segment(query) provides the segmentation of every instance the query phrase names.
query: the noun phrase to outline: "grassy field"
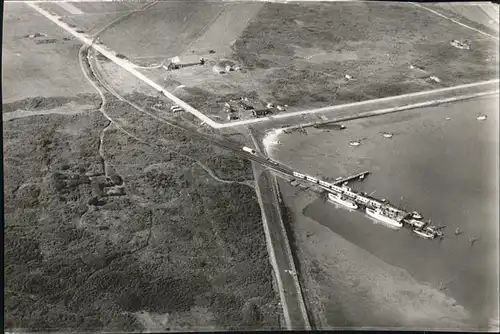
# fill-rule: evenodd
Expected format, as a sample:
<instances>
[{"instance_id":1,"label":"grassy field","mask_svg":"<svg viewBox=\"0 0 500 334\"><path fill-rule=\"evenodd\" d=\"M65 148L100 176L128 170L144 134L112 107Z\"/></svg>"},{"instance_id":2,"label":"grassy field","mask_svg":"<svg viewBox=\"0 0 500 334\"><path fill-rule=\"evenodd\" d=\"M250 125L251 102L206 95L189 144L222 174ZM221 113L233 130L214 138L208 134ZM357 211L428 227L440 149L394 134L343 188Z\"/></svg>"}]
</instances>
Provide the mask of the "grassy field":
<instances>
[{"instance_id":1,"label":"grassy field","mask_svg":"<svg viewBox=\"0 0 500 334\"><path fill-rule=\"evenodd\" d=\"M81 10L86 13L91 14L97 14L105 12L121 12L138 9L144 5L143 3L139 2L80 2L72 4Z\"/></svg>"},{"instance_id":2,"label":"grassy field","mask_svg":"<svg viewBox=\"0 0 500 334\"><path fill-rule=\"evenodd\" d=\"M391 86L402 87L401 92L430 88L432 84L420 82L416 76L438 75L446 86L493 78L497 73L496 59L498 59L494 43L475 32L466 29L410 4L356 3L331 3L333 4L294 5L268 4L235 44L235 58L251 68L277 68L266 78L262 78L265 84L263 88L271 90L278 101L295 100L288 104L300 105L303 100L307 106L311 100L323 100L327 103L335 103L331 85L338 85L344 74L349 74L359 80L342 84L336 96L340 100L345 93L349 101L351 95L362 90L365 96L374 98L398 94ZM297 49L306 54L308 49L312 49L312 54L345 51L355 52L358 59L343 59L337 56L325 62L309 62L307 57L296 57ZM464 52L449 46L450 39L473 39L471 52ZM411 64L423 66L427 73L415 74L407 67ZM264 29L273 33L264 34ZM305 91L304 87L314 87Z\"/></svg>"},{"instance_id":3,"label":"grassy field","mask_svg":"<svg viewBox=\"0 0 500 334\"><path fill-rule=\"evenodd\" d=\"M2 54L3 104L31 97L43 96L47 97L72 96L78 93L95 93L92 87L84 78L79 67L77 55L80 44L55 25L49 22L42 16L25 5L18 3L7 3L4 12L3 50ZM34 38L27 38L26 35L41 33L48 35Z\"/></svg>"},{"instance_id":4,"label":"grassy field","mask_svg":"<svg viewBox=\"0 0 500 334\"><path fill-rule=\"evenodd\" d=\"M206 31L199 37L189 45L189 49L201 53L207 53L208 49L216 51L217 56L230 56L232 52L231 47L232 43L238 38L249 23L260 11L263 6L263 3L226 3L221 11L207 26Z\"/></svg>"},{"instance_id":5,"label":"grassy field","mask_svg":"<svg viewBox=\"0 0 500 334\"><path fill-rule=\"evenodd\" d=\"M200 35L204 33L207 26L223 9L223 3L184 1L186 2L161 2L124 22L116 25L102 34L101 40L116 51L125 55L130 58L158 56L166 58L183 54L191 41L195 41Z\"/></svg>"},{"instance_id":6,"label":"grassy field","mask_svg":"<svg viewBox=\"0 0 500 334\"><path fill-rule=\"evenodd\" d=\"M289 111L365 100L469 83L498 77L498 59L497 44L491 39L411 4L375 3L344 3L279 4L275 3L266 3L231 47L233 51L231 59L248 71L244 73L233 73L224 76L211 73L211 64L204 69L186 68L170 74L164 72L150 75L170 78L180 84L185 84L193 97L181 96L201 110L207 105L216 106L216 100L223 100L227 94L241 95L255 91L261 99L289 105ZM468 40L472 50L459 50L450 45L452 39ZM431 81L429 77L434 75L441 79L440 83ZM343 78L346 73L355 78L349 82ZM410 65L418 66L423 70L411 69ZM208 58L217 61L217 53ZM219 108L211 114L219 114Z\"/></svg>"}]
</instances>

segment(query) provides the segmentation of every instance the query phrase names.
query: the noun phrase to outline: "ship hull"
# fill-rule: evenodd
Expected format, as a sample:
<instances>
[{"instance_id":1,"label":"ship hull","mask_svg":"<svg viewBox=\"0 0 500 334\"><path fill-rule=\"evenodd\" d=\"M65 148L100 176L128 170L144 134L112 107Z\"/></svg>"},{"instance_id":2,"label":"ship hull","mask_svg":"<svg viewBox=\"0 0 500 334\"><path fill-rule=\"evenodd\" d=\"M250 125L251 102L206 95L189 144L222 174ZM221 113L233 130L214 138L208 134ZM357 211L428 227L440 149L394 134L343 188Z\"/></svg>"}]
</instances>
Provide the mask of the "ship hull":
<instances>
[{"instance_id":1,"label":"ship hull","mask_svg":"<svg viewBox=\"0 0 500 334\"><path fill-rule=\"evenodd\" d=\"M380 213L377 212L368 208L366 210L367 215L378 220L394 227L402 227L403 225L402 223L390 218L380 214Z\"/></svg>"},{"instance_id":2,"label":"ship hull","mask_svg":"<svg viewBox=\"0 0 500 334\"><path fill-rule=\"evenodd\" d=\"M346 201L339 198L334 195L330 194L328 194L328 199L333 202L337 204L339 204L350 209L357 209L358 207L358 205L357 204L350 201Z\"/></svg>"},{"instance_id":3,"label":"ship hull","mask_svg":"<svg viewBox=\"0 0 500 334\"><path fill-rule=\"evenodd\" d=\"M416 230L413 230L414 233L420 237L426 239L434 239L434 235L428 234L424 232Z\"/></svg>"}]
</instances>

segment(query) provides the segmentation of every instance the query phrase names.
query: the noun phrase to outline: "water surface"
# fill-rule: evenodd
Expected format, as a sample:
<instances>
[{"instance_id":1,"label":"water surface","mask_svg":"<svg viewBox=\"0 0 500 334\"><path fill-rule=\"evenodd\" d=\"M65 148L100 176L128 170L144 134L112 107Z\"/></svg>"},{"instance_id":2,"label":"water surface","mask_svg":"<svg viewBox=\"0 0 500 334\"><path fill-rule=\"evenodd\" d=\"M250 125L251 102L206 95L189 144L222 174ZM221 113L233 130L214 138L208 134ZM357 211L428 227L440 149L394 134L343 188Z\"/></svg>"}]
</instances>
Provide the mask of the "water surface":
<instances>
[{"instance_id":1,"label":"water surface","mask_svg":"<svg viewBox=\"0 0 500 334\"><path fill-rule=\"evenodd\" d=\"M376 190L375 197L389 199L393 204L404 206L409 210L416 209L436 225L446 225L444 240L423 240L404 228L396 231L376 223L361 212L352 212L318 199L304 209L304 215L317 221L349 241L368 251L389 264L406 269L417 280L440 288L466 308L473 318L472 323L486 330L489 319L498 317L498 112L498 97L489 97L425 109L347 122L347 129L342 131L324 131L310 129L307 136L296 133L278 137L282 145L274 147L271 153L275 158L303 172L324 177L344 176L365 170L373 172L362 182L353 183L351 188L369 192ZM361 145L357 147L348 146L351 140L360 140ZM476 119L481 113L488 117L484 122ZM456 237L454 233L456 226L464 232ZM395 135L390 139L383 136L384 131ZM472 246L469 238L480 238Z\"/></svg>"}]
</instances>

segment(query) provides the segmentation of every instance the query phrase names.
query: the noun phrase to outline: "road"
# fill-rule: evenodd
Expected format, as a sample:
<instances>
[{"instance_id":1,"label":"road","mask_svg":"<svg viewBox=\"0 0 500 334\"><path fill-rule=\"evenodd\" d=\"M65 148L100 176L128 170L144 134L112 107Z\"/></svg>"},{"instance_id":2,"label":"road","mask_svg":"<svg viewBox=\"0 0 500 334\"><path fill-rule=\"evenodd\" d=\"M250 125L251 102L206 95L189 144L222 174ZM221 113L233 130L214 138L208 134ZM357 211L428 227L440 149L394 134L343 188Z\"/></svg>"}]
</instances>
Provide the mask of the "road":
<instances>
[{"instance_id":1,"label":"road","mask_svg":"<svg viewBox=\"0 0 500 334\"><path fill-rule=\"evenodd\" d=\"M310 116L320 116L330 118L328 122L374 116L436 105L474 98L498 93L500 80L496 79L481 82L433 90L384 98L353 103L326 107L284 114L280 114L265 118L275 123L282 121L289 121L294 118L302 118ZM243 124L251 124L260 123L254 120L242 121ZM316 120L310 124L317 124L319 120ZM231 123L235 125L239 123Z\"/></svg>"},{"instance_id":2,"label":"road","mask_svg":"<svg viewBox=\"0 0 500 334\"><path fill-rule=\"evenodd\" d=\"M311 329L300 285L297 278L294 274L296 270L286 231L283 224L278 197L278 190L275 186L274 175L271 174L269 170L263 170L262 166L254 163L253 166L256 183L256 191L261 208L263 217L263 221L267 244L271 262L276 278L285 320L285 325L288 330L309 330Z\"/></svg>"},{"instance_id":3,"label":"road","mask_svg":"<svg viewBox=\"0 0 500 334\"><path fill-rule=\"evenodd\" d=\"M39 7L36 3L26 2L26 4L80 40L84 43L90 46L121 67L142 81L161 93L170 100L195 116L203 122L216 129L235 127L261 123L303 115L326 113L349 113L354 114L359 113L364 110L369 110L381 114L385 112L395 112L383 106L391 104L391 108L399 108L397 111L407 110L447 102L451 102L450 97L451 95L455 101L466 98L471 98L470 94L463 96L459 94L465 90L474 90L476 94L481 94L485 92L498 92L498 79L482 82L434 90L360 102L288 113L267 117L246 120L236 121L229 123L217 123L201 112L184 102L155 82L138 71L136 65L126 59L117 58L115 52L106 46L98 44L93 44L93 38L84 33L79 33L73 28L64 22L60 21L61 17L51 13Z\"/></svg>"},{"instance_id":4,"label":"road","mask_svg":"<svg viewBox=\"0 0 500 334\"><path fill-rule=\"evenodd\" d=\"M292 330L310 330L311 326L308 312L306 308L304 299L295 264L294 254L289 243L289 239L291 231L287 231L281 213L281 201L279 189L276 180L276 175L272 174L270 170L263 169L260 164L252 163L256 187L256 191L262 211L264 228L266 236L266 240L271 260L278 283L279 292L282 303L287 329ZM266 151L262 141L256 138L255 132L252 128L248 128L249 133L255 147L256 151L263 155L266 155Z\"/></svg>"},{"instance_id":5,"label":"road","mask_svg":"<svg viewBox=\"0 0 500 334\"><path fill-rule=\"evenodd\" d=\"M315 117L322 117L329 120L322 119L320 122L314 118L308 123L304 116L309 116L309 114L296 115L296 118L301 117L300 124L294 127L299 126L303 128L315 125L319 123L328 123L345 121L399 112L407 111L420 108L436 106L442 104L477 98L497 94L499 93L498 84L498 79L479 86L460 87L450 91L440 92L443 96L438 100L425 100L424 95L420 98L424 101L409 104L405 104L398 106L394 100L378 101L376 109L371 109L375 104L357 104L349 108L339 108L333 115L330 113L331 109L326 108L326 110L316 109ZM485 88L490 88L485 91L480 91ZM452 95L458 94L457 97Z\"/></svg>"}]
</instances>

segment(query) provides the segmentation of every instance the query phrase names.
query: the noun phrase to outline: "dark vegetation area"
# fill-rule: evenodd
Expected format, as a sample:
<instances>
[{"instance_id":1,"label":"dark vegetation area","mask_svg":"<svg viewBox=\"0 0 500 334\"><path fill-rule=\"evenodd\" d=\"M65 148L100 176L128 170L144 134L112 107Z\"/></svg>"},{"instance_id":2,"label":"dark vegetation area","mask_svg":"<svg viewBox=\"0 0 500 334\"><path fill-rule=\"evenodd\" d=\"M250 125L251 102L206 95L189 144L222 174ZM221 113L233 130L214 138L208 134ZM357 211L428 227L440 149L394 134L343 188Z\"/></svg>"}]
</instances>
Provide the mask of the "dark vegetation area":
<instances>
[{"instance_id":1,"label":"dark vegetation area","mask_svg":"<svg viewBox=\"0 0 500 334\"><path fill-rule=\"evenodd\" d=\"M111 126L104 135L104 159L99 155L99 134L109 123L99 112L68 116L56 115L24 118L11 121L4 125L5 245L5 328L20 328L38 330L134 331L143 328L135 312L144 311L154 314L189 315L194 308L213 315L204 326L229 329L277 328L276 301L259 208L253 188L235 184L222 184L213 179L190 159L154 146L142 144ZM200 159L213 155L210 146L198 140L186 140L179 131L127 117L128 130L147 139L163 136L171 150L176 149ZM229 155L229 172L234 178L246 175L246 164ZM112 100L108 110L114 117L126 115L118 113L126 106ZM215 172L219 173L217 165L226 163L223 157L213 163ZM104 160L111 172L106 179L103 168ZM110 196L110 189L122 191Z\"/></svg>"},{"instance_id":2,"label":"dark vegetation area","mask_svg":"<svg viewBox=\"0 0 500 334\"><path fill-rule=\"evenodd\" d=\"M258 70L269 69L264 78L257 78L263 83L262 88L271 94L277 102L297 107L317 107L334 104L339 104L396 95L490 79L498 77L498 56L494 41L410 4L372 3L266 4L233 46L233 58L256 76L260 75ZM332 54L329 60L315 62L306 60L297 50L312 54ZM460 50L449 45L452 39L471 39L471 50ZM424 66L427 72L419 72L408 68L410 64ZM441 85L427 80L430 75L437 75L442 81ZM342 79L347 73L357 79L349 82ZM344 52L354 55L356 59L343 59Z\"/></svg>"}]
</instances>

